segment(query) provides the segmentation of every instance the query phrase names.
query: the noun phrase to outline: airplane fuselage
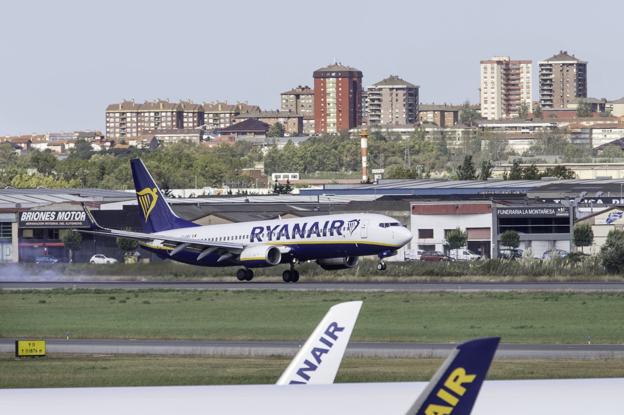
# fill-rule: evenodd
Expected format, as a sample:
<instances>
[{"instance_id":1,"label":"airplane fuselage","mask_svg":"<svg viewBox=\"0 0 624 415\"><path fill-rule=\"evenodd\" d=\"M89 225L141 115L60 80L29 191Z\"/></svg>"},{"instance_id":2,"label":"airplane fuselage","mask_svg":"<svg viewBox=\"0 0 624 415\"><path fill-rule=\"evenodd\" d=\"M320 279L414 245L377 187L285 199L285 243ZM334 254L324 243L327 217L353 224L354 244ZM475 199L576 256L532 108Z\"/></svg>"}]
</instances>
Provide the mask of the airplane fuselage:
<instances>
[{"instance_id":1,"label":"airplane fuselage","mask_svg":"<svg viewBox=\"0 0 624 415\"><path fill-rule=\"evenodd\" d=\"M396 220L386 216L377 214L355 213L318 216L302 218L294 218L181 228L155 233L153 242L143 244L143 247L156 253L162 257L196 265L209 266L230 266L240 264L239 260L235 257L224 259L222 253L218 250L202 256L197 252L190 250L182 250L171 255L173 248L165 245L157 237L177 237L197 240L204 242L214 242L240 244L245 249L258 246L277 247L282 253L281 263L295 259L299 261L354 256L377 255L381 258L392 255L395 251L409 242L412 237L411 233ZM256 266L263 266L261 260Z\"/></svg>"}]
</instances>

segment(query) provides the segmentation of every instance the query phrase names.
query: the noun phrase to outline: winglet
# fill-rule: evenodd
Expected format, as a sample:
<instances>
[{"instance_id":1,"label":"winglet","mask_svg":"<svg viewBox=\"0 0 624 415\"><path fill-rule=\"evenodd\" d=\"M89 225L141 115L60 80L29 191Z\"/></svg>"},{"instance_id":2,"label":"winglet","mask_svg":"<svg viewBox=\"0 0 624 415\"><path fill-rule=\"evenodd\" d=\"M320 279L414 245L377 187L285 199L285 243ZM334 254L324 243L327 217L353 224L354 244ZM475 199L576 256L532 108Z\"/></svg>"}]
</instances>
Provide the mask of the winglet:
<instances>
[{"instance_id":1,"label":"winglet","mask_svg":"<svg viewBox=\"0 0 624 415\"><path fill-rule=\"evenodd\" d=\"M492 337L472 340L457 346L433 377L428 385L415 402L406 413L406 415L431 415L438 414L469 415L476 401L479 392L490 366L499 343L500 337Z\"/></svg>"},{"instance_id":2,"label":"winglet","mask_svg":"<svg viewBox=\"0 0 624 415\"><path fill-rule=\"evenodd\" d=\"M339 368L362 305L362 300L342 303L332 306L279 379L276 385L301 384L332 384Z\"/></svg>"},{"instance_id":3,"label":"winglet","mask_svg":"<svg viewBox=\"0 0 624 415\"><path fill-rule=\"evenodd\" d=\"M90 226L88 230L93 230L104 231L107 230L100 225L99 225L93 216L93 215L89 208L83 203L81 203L81 206L86 214Z\"/></svg>"}]
</instances>

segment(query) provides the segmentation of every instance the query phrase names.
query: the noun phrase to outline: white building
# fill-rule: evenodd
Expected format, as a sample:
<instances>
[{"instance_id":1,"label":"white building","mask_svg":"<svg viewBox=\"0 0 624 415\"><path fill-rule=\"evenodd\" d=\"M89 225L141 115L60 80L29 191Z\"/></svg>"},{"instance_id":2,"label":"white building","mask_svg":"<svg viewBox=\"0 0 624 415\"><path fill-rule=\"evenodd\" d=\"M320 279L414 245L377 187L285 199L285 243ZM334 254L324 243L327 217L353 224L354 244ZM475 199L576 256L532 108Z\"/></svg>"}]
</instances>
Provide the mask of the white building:
<instances>
[{"instance_id":1,"label":"white building","mask_svg":"<svg viewBox=\"0 0 624 415\"><path fill-rule=\"evenodd\" d=\"M512 60L508 57L496 56L489 60L480 61L480 84L481 114L484 118L492 120L507 118L518 118L522 105L526 106L528 113L532 112L532 60Z\"/></svg>"}]
</instances>

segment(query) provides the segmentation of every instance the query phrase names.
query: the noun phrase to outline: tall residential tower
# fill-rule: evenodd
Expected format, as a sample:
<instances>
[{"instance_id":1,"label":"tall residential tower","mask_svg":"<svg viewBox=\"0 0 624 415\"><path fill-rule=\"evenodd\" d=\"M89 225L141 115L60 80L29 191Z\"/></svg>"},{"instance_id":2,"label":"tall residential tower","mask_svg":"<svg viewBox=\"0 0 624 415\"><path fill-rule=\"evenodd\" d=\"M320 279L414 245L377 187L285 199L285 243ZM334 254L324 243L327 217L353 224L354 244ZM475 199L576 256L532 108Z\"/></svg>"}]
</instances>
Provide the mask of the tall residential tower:
<instances>
[{"instance_id":1,"label":"tall residential tower","mask_svg":"<svg viewBox=\"0 0 624 415\"><path fill-rule=\"evenodd\" d=\"M418 117L419 93L419 87L406 81L395 75L392 75L387 78L370 86L367 90L367 114L369 126L382 125L403 125L416 124Z\"/></svg>"},{"instance_id":2,"label":"tall residential tower","mask_svg":"<svg viewBox=\"0 0 624 415\"><path fill-rule=\"evenodd\" d=\"M361 125L362 99L362 72L354 68L337 63L316 70L313 74L314 80L314 105L315 133L335 133L353 128Z\"/></svg>"},{"instance_id":3,"label":"tall residential tower","mask_svg":"<svg viewBox=\"0 0 624 415\"><path fill-rule=\"evenodd\" d=\"M492 120L519 117L523 104L528 112L532 112L532 60L511 60L510 57L497 56L480 62L481 70L480 75L481 79L480 86L481 114L483 118Z\"/></svg>"},{"instance_id":4,"label":"tall residential tower","mask_svg":"<svg viewBox=\"0 0 624 415\"><path fill-rule=\"evenodd\" d=\"M575 98L582 98L587 97L587 62L580 60L573 55L569 55L566 50L559 53L546 60L539 62L539 80L540 104L542 108L566 108L567 104Z\"/></svg>"}]
</instances>

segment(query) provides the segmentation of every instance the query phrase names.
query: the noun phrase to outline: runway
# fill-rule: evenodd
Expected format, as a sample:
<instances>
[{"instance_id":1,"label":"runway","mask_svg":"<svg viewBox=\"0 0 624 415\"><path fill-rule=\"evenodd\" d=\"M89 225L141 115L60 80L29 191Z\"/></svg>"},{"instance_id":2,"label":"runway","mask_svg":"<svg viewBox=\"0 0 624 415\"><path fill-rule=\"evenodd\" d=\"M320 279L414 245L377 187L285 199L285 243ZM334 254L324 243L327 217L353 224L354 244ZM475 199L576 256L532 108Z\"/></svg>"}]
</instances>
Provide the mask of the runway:
<instances>
[{"instance_id":1,"label":"runway","mask_svg":"<svg viewBox=\"0 0 624 415\"><path fill-rule=\"evenodd\" d=\"M307 282L303 281L295 284L256 281L244 283L238 282L217 282L173 281L169 282L137 281L91 280L87 281L75 280L64 280L60 281L0 281L0 290L77 289L121 289L130 290L153 289L194 290L268 290L291 291L343 291L366 292L509 292L513 291L526 292L624 292L624 282L460 282L456 283L400 282L395 281L383 282Z\"/></svg>"},{"instance_id":2,"label":"runway","mask_svg":"<svg viewBox=\"0 0 624 415\"><path fill-rule=\"evenodd\" d=\"M219 356L293 356L301 345L297 342L291 341L219 341L197 340L129 340L107 339L47 339L47 354L61 353L80 354L132 354L155 355L196 355ZM624 345L567 345L501 344L497 352L497 357L503 359L593 359L624 358ZM351 342L346 352L346 356L362 357L444 358L454 348L454 344L385 343ZM14 339L0 339L0 352L14 352Z\"/></svg>"}]
</instances>

